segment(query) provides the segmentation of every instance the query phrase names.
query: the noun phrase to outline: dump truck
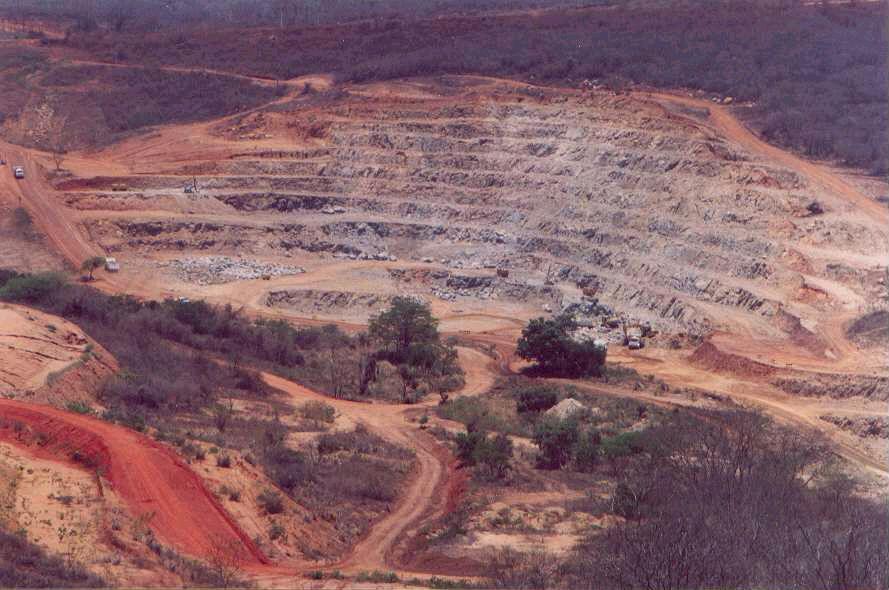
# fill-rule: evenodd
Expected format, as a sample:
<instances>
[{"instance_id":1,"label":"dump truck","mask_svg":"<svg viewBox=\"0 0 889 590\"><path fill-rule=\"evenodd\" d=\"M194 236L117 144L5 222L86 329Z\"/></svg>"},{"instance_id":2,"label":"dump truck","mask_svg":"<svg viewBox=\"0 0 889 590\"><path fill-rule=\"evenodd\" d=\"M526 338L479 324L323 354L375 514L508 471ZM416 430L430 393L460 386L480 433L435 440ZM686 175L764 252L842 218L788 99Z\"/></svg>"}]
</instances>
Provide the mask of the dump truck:
<instances>
[{"instance_id":1,"label":"dump truck","mask_svg":"<svg viewBox=\"0 0 889 590\"><path fill-rule=\"evenodd\" d=\"M21 166L15 166L13 170L14 172L14 177L17 179L24 179L25 177L25 172L23 167Z\"/></svg>"},{"instance_id":2,"label":"dump truck","mask_svg":"<svg viewBox=\"0 0 889 590\"><path fill-rule=\"evenodd\" d=\"M628 324L624 321L623 325L624 337L624 343L629 349L634 350L644 348L643 329L639 324Z\"/></svg>"},{"instance_id":3,"label":"dump truck","mask_svg":"<svg viewBox=\"0 0 889 590\"><path fill-rule=\"evenodd\" d=\"M120 270L120 266L118 262L115 258L111 257L105 257L105 267L106 271L111 272L117 272Z\"/></svg>"}]
</instances>

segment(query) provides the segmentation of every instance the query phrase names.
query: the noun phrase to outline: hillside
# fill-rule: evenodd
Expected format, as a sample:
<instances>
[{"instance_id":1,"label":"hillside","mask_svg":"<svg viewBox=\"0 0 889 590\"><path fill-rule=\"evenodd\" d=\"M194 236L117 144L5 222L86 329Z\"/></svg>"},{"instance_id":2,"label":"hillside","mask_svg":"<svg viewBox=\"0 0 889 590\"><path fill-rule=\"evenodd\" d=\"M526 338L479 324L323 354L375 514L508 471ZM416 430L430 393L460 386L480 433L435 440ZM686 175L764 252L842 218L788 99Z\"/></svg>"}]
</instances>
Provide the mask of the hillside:
<instances>
[{"instance_id":1,"label":"hillside","mask_svg":"<svg viewBox=\"0 0 889 590\"><path fill-rule=\"evenodd\" d=\"M0 554L0 584L117 587L676 589L714 588L879 589L889 580L888 469L889 184L886 180L886 3L636 1L569 6L558 0L382 0L378 2L277 0L91 1L0 0L18 11L0 23L0 316Z\"/></svg>"},{"instance_id":2,"label":"hillside","mask_svg":"<svg viewBox=\"0 0 889 590\"><path fill-rule=\"evenodd\" d=\"M769 140L813 157L834 159L879 174L886 174L889 155L883 138L887 133L887 57L884 51L887 17L885 3L838 4L730 2L713 11L694 5L664 4L577 8L443 16L431 19L388 18L353 24L307 28L228 30L218 28L179 32L116 34L93 32L72 35L62 46L85 50L105 61L209 68L280 79L324 72L335 74L339 80L364 81L441 74L475 74L516 77L529 81L575 86L587 79L620 87L626 81L668 88L685 87L731 97L745 106L738 113Z\"/></svg>"}]
</instances>

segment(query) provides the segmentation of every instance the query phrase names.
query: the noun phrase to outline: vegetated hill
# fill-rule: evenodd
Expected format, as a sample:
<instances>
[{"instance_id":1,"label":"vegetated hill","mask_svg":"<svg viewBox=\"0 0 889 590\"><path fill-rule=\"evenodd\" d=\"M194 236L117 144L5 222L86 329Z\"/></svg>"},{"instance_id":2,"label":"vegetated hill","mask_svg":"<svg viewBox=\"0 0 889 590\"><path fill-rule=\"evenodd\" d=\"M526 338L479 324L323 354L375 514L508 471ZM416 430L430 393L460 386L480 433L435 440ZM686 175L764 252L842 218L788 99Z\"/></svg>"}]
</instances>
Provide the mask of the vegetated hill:
<instances>
[{"instance_id":1,"label":"vegetated hill","mask_svg":"<svg viewBox=\"0 0 889 590\"><path fill-rule=\"evenodd\" d=\"M66 21L81 28L93 28L104 27L116 30L151 30L198 24L219 24L238 27L263 25L268 26L338 23L372 18L393 17L423 18L445 14L500 10L536 9L563 6L613 4L616 0L587 0L582 2L567 0L375 0L371 2L348 0L250 0L183 0L161 3L151 0L97 0L89 4L82 3L40 0L0 0L0 15L5 14L14 19L47 19ZM638 3L650 3L655 0L633 0Z\"/></svg>"},{"instance_id":2,"label":"vegetated hill","mask_svg":"<svg viewBox=\"0 0 889 590\"><path fill-rule=\"evenodd\" d=\"M699 88L756 104L742 113L767 139L819 158L834 158L879 174L887 171L887 98L886 5L879 3L843 6L775 5L741 2L720 5L719 10L690 6L615 7L554 10L537 13L447 17L415 21L389 19L338 26L230 31L219 28L174 32L114 34L100 31L73 33L65 43L110 59L133 63L190 65L281 78L320 72L335 72L341 80L362 81L445 73L469 73L520 77L539 82L577 85L585 79L601 79L617 85L623 79L663 87Z\"/></svg>"},{"instance_id":3,"label":"vegetated hill","mask_svg":"<svg viewBox=\"0 0 889 590\"><path fill-rule=\"evenodd\" d=\"M0 48L0 129L6 137L23 144L52 149L104 145L128 132L163 123L183 123L221 117L267 102L275 97L275 90L241 79L207 73L163 71L152 68L122 68L65 64L55 65L39 50L20 47Z\"/></svg>"}]
</instances>

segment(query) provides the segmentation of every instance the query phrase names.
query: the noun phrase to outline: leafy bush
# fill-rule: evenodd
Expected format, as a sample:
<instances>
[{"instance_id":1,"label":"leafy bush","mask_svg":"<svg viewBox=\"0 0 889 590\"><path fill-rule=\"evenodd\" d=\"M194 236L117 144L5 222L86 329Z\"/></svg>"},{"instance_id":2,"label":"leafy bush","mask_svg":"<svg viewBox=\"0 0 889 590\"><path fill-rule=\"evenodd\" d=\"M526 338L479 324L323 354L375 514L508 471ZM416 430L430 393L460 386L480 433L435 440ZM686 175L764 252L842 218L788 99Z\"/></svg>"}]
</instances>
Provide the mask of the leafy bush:
<instances>
[{"instance_id":1,"label":"leafy bush","mask_svg":"<svg viewBox=\"0 0 889 590\"><path fill-rule=\"evenodd\" d=\"M299 410L300 415L305 419L328 423L334 422L336 412L334 407L322 401L309 401L302 405Z\"/></svg>"},{"instance_id":2,"label":"leafy bush","mask_svg":"<svg viewBox=\"0 0 889 590\"><path fill-rule=\"evenodd\" d=\"M238 489L231 488L224 484L220 489L220 494L226 496L230 501L235 502L239 502L241 497L241 493Z\"/></svg>"},{"instance_id":3,"label":"leafy bush","mask_svg":"<svg viewBox=\"0 0 889 590\"><path fill-rule=\"evenodd\" d=\"M519 413L536 412L546 411L558 403L558 392L555 388L544 385L527 387L519 391L515 394L517 405L517 410Z\"/></svg>"},{"instance_id":4,"label":"leafy bush","mask_svg":"<svg viewBox=\"0 0 889 590\"><path fill-rule=\"evenodd\" d=\"M66 404L66 410L76 413L86 415L93 415L97 412L87 403L82 401L71 401Z\"/></svg>"},{"instance_id":5,"label":"leafy bush","mask_svg":"<svg viewBox=\"0 0 889 590\"><path fill-rule=\"evenodd\" d=\"M269 538L273 541L283 537L286 532L283 526L275 522L269 529Z\"/></svg>"},{"instance_id":6,"label":"leafy bush","mask_svg":"<svg viewBox=\"0 0 889 590\"><path fill-rule=\"evenodd\" d=\"M40 273L32 275L20 275L9 278L0 289L0 299L17 302L34 303L40 302L58 291L65 283L65 278L59 273Z\"/></svg>"},{"instance_id":7,"label":"leafy bush","mask_svg":"<svg viewBox=\"0 0 889 590\"><path fill-rule=\"evenodd\" d=\"M601 437L599 433L594 431L588 431L580 434L573 450L573 461L575 469L582 472L592 472L599 460L600 452Z\"/></svg>"},{"instance_id":8,"label":"leafy bush","mask_svg":"<svg viewBox=\"0 0 889 590\"><path fill-rule=\"evenodd\" d=\"M513 453L513 446L511 441L507 436L500 434L490 437L482 431L467 430L463 433L458 433L456 438L457 456L464 465L478 466L482 474L493 479L501 479L506 476L510 468L510 463Z\"/></svg>"},{"instance_id":9,"label":"leafy bush","mask_svg":"<svg viewBox=\"0 0 889 590\"><path fill-rule=\"evenodd\" d=\"M230 455L224 454L219 454L216 459L217 465L222 468L230 468L232 463Z\"/></svg>"},{"instance_id":10,"label":"leafy bush","mask_svg":"<svg viewBox=\"0 0 889 590\"><path fill-rule=\"evenodd\" d=\"M305 483L314 481L315 477L313 465L303 453L281 446L268 449L264 456L264 467L270 478L283 489L289 491Z\"/></svg>"},{"instance_id":11,"label":"leafy bush","mask_svg":"<svg viewBox=\"0 0 889 590\"><path fill-rule=\"evenodd\" d=\"M283 500L279 494L272 490L264 490L257 498L258 504L264 509L267 514L278 514L283 512L284 508Z\"/></svg>"},{"instance_id":12,"label":"leafy bush","mask_svg":"<svg viewBox=\"0 0 889 590\"><path fill-rule=\"evenodd\" d=\"M375 570L372 572L360 572L356 577L356 582L361 583L390 584L394 584L399 582L399 577L393 572L383 572Z\"/></svg>"},{"instance_id":13,"label":"leafy bush","mask_svg":"<svg viewBox=\"0 0 889 590\"><path fill-rule=\"evenodd\" d=\"M603 439L601 443L601 450L603 455L610 460L628 456L642 451L644 438L642 434L638 432L625 432L618 435Z\"/></svg>"},{"instance_id":14,"label":"leafy bush","mask_svg":"<svg viewBox=\"0 0 889 590\"><path fill-rule=\"evenodd\" d=\"M563 420L553 417L547 417L538 424L534 433L533 442L538 446L539 450L537 462L538 466L544 469L559 469L567 465L571 460L574 447L579 438L579 431L577 422L571 419Z\"/></svg>"},{"instance_id":15,"label":"leafy bush","mask_svg":"<svg viewBox=\"0 0 889 590\"><path fill-rule=\"evenodd\" d=\"M522 421L515 412L513 404L509 400L496 398L467 397L458 398L436 408L436 412L440 417L462 423L469 428L489 432L497 432L523 436L528 435L527 424Z\"/></svg>"}]
</instances>

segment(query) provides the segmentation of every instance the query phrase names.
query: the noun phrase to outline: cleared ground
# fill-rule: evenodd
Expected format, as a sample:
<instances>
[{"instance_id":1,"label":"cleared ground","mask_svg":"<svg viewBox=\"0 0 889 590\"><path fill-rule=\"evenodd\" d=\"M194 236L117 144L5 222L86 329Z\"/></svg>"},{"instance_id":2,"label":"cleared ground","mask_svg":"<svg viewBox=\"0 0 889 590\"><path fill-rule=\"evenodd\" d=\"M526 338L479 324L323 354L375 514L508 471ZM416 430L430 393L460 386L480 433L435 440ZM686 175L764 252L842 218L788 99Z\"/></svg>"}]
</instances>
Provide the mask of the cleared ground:
<instances>
[{"instance_id":1,"label":"cleared ground","mask_svg":"<svg viewBox=\"0 0 889 590\"><path fill-rule=\"evenodd\" d=\"M99 153L70 153L63 165L71 174L48 180L49 157L4 143L0 149L28 170L24 182L0 173L0 188L21 201L57 250L76 266L91 253L117 256L124 266L118 275L102 273L99 288L147 297L186 296L245 306L249 313L310 323L332 321L353 329L397 294L411 293L429 299L445 330L473 342L497 347L500 364L476 351L460 350L469 393L483 393L498 371L509 373L512 347L525 319L585 302L587 288L614 312L651 322L660 334L640 353L612 347L608 357L678 387L697 386L762 409L775 418L828 436L837 452L877 478L888 476L881 451L822 415L886 418L885 350L849 341L845 328L886 295L887 209L828 168L792 156L757 140L722 107L679 95L640 93L631 95L541 88L486 78L452 77L343 87L332 95L302 95L303 79L269 107L207 123L163 127ZM4 413L54 429L65 423L107 453L125 452L146 481L115 483L123 497L137 496L135 488L154 490L146 502L170 502L157 526L172 544L198 556L212 551L197 515L212 515L220 536L231 541L263 584L286 584L292 574L260 566L263 558L194 478L184 497L141 484L173 486L182 476L176 459L101 422L4 401ZM412 533L445 510L454 481L447 452L405 418L406 410L327 399L342 414L390 441L415 449L419 469L397 505L338 567L348 571L398 568ZM611 387L603 392L668 405L693 405L694 401ZM319 394L273 375L263 378L295 401L318 399ZM178 273L176 264L186 259L207 277ZM210 256L246 275L241 279L206 262ZM306 271L280 273L264 270L296 267ZM157 473L146 467L156 463L170 467ZM311 83L321 88L330 81L318 76Z\"/></svg>"}]
</instances>

